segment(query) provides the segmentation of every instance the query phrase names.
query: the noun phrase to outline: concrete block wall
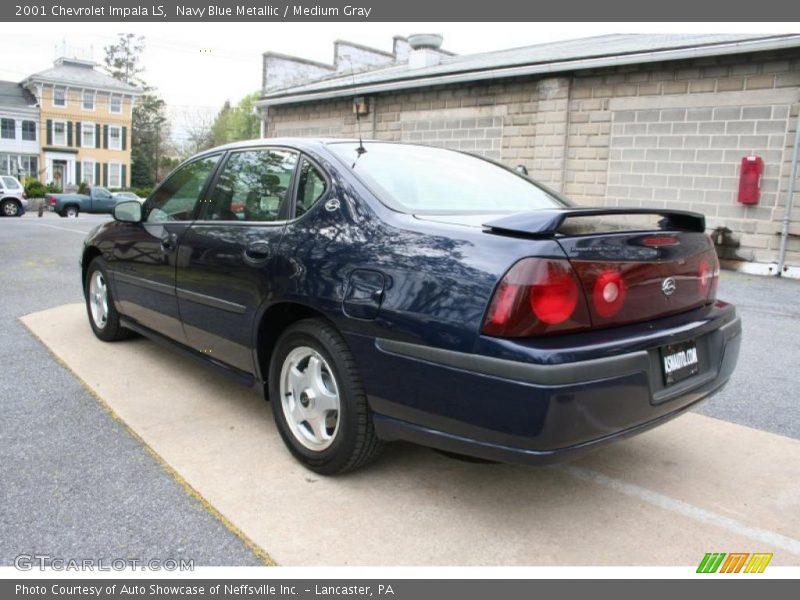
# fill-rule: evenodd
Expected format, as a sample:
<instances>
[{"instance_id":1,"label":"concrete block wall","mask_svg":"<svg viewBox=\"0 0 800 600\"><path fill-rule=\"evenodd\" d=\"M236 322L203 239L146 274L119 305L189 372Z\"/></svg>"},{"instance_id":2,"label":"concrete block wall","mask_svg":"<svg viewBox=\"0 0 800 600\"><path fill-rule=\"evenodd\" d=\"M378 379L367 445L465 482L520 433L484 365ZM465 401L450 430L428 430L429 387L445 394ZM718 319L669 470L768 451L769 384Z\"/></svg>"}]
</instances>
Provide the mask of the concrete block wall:
<instances>
[{"instance_id":1,"label":"concrete block wall","mask_svg":"<svg viewBox=\"0 0 800 600\"><path fill-rule=\"evenodd\" d=\"M533 177L585 206L622 205L681 208L705 213L710 231L724 231L727 255L745 260L773 263L777 258L780 226L787 195L791 151L800 103L800 48L785 51L589 71L543 78L503 79L471 84L430 87L370 97L370 114L362 118L361 127L364 138L419 142L473 151L513 166L524 163ZM357 135L351 99L270 107L267 135ZM739 163L744 155L758 154L765 160L761 202L748 208L736 203ZM795 200L789 245L788 264L800 267L800 191Z\"/></svg>"}]
</instances>

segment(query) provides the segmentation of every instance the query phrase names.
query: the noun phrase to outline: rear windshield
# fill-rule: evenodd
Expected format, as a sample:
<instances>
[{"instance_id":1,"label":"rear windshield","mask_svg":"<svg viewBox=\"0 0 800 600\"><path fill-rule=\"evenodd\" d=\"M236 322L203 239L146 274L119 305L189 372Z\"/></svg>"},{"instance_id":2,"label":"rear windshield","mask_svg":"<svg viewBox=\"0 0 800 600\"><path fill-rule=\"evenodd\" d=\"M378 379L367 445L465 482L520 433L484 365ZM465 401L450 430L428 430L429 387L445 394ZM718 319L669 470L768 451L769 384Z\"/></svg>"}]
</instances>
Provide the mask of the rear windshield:
<instances>
[{"instance_id":1,"label":"rear windshield","mask_svg":"<svg viewBox=\"0 0 800 600\"><path fill-rule=\"evenodd\" d=\"M438 148L401 144L367 142L363 145L367 151L358 158L356 143L335 143L328 146L384 203L397 210L410 213L510 213L565 206L566 202L541 188L528 179L489 161L467 154Z\"/></svg>"}]
</instances>

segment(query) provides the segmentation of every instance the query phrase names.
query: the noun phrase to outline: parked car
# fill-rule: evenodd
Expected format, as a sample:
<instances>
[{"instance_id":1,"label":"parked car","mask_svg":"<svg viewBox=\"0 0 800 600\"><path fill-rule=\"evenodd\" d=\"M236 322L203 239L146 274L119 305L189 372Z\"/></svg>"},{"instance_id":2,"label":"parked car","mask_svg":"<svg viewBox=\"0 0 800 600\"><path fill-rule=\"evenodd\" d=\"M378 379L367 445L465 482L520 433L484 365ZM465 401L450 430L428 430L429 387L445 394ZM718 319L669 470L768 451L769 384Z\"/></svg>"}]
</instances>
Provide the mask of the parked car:
<instances>
[{"instance_id":1,"label":"parked car","mask_svg":"<svg viewBox=\"0 0 800 600\"><path fill-rule=\"evenodd\" d=\"M26 211L28 206L28 202L24 187L16 177L4 175L6 176L0 176L0 215L5 216L22 216Z\"/></svg>"},{"instance_id":2,"label":"parked car","mask_svg":"<svg viewBox=\"0 0 800 600\"><path fill-rule=\"evenodd\" d=\"M69 193L55 194L51 193L47 195L47 200L49 204L49 210L58 214L62 217L77 217L81 212L92 213L111 213L113 208L119 201L106 189L99 186L92 186L89 191L89 194Z\"/></svg>"},{"instance_id":3,"label":"parked car","mask_svg":"<svg viewBox=\"0 0 800 600\"><path fill-rule=\"evenodd\" d=\"M125 200L136 200L143 203L145 199L132 192L124 191L119 192L113 192L112 195L115 201L119 202Z\"/></svg>"},{"instance_id":4,"label":"parked car","mask_svg":"<svg viewBox=\"0 0 800 600\"><path fill-rule=\"evenodd\" d=\"M166 342L247 384L261 386L272 403L277 429L293 456L318 473L340 473L366 464L386 441L405 440L464 455L523 463L551 462L644 431L686 411L727 383L737 361L742 330L734 306L716 299L719 263L701 214L667 209L577 208L562 196L503 166L471 155L437 148L379 142L283 139L232 144L204 152L179 166L144 203L123 202L114 207L114 219L86 238L81 264L89 324L98 338L112 342L135 332Z\"/></svg>"}]
</instances>

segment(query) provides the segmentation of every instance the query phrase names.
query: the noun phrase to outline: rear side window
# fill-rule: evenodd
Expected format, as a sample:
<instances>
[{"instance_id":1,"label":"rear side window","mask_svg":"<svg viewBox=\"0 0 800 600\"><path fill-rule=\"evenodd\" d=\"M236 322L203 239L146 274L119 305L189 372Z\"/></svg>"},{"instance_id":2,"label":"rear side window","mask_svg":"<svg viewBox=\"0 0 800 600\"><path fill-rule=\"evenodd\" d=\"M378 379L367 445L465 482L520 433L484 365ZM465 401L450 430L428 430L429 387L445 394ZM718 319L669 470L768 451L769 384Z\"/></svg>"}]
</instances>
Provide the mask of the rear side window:
<instances>
[{"instance_id":1,"label":"rear side window","mask_svg":"<svg viewBox=\"0 0 800 600\"><path fill-rule=\"evenodd\" d=\"M326 193L328 186L327 182L320 172L309 161L304 159L301 166L298 184L298 190L295 214L298 217L304 214Z\"/></svg>"},{"instance_id":2,"label":"rear side window","mask_svg":"<svg viewBox=\"0 0 800 600\"><path fill-rule=\"evenodd\" d=\"M7 189L11 189L15 190L21 187L14 178L5 176L7 177L2 177L3 186Z\"/></svg>"},{"instance_id":3,"label":"rear side window","mask_svg":"<svg viewBox=\"0 0 800 600\"><path fill-rule=\"evenodd\" d=\"M299 156L294 152L284 150L258 149L232 153L227 160L213 191L205 219L228 221L257 221L264 222L284 220L291 191L292 178Z\"/></svg>"},{"instance_id":4,"label":"rear side window","mask_svg":"<svg viewBox=\"0 0 800 600\"><path fill-rule=\"evenodd\" d=\"M191 220L200 195L209 177L213 172L221 155L216 155L195 161L182 167L177 171L161 186L155 192L146 205L146 222L180 221Z\"/></svg>"}]
</instances>

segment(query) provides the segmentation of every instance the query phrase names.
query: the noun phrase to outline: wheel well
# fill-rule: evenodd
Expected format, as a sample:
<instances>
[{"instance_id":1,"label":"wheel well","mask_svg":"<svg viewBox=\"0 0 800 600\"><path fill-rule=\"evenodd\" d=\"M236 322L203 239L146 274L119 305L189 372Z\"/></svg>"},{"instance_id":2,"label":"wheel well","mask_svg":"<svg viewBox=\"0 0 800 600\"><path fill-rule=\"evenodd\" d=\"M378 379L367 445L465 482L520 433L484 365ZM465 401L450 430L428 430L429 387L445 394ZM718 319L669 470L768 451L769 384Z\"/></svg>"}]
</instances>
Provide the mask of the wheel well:
<instances>
[{"instance_id":1,"label":"wheel well","mask_svg":"<svg viewBox=\"0 0 800 600\"><path fill-rule=\"evenodd\" d=\"M21 202L18 198L11 196L9 197L0 198L0 203L7 202L5 201L10 201L15 203L20 206L21 206Z\"/></svg>"},{"instance_id":2,"label":"wheel well","mask_svg":"<svg viewBox=\"0 0 800 600\"><path fill-rule=\"evenodd\" d=\"M285 329L297 321L308 318L322 318L328 321L323 314L307 306L294 303L280 303L271 307L262 315L257 332L257 358L262 380L267 380L271 358L276 342Z\"/></svg>"},{"instance_id":3,"label":"wheel well","mask_svg":"<svg viewBox=\"0 0 800 600\"><path fill-rule=\"evenodd\" d=\"M62 210L66 211L65 210L70 207L74 207L78 210L80 210L80 205L74 202L68 202L63 205Z\"/></svg>"},{"instance_id":4,"label":"wheel well","mask_svg":"<svg viewBox=\"0 0 800 600\"><path fill-rule=\"evenodd\" d=\"M91 246L84 250L81 266L82 277L81 281L82 283L82 287L85 287L86 277L88 267L92 260L96 257L101 255L101 251L97 247Z\"/></svg>"}]
</instances>

